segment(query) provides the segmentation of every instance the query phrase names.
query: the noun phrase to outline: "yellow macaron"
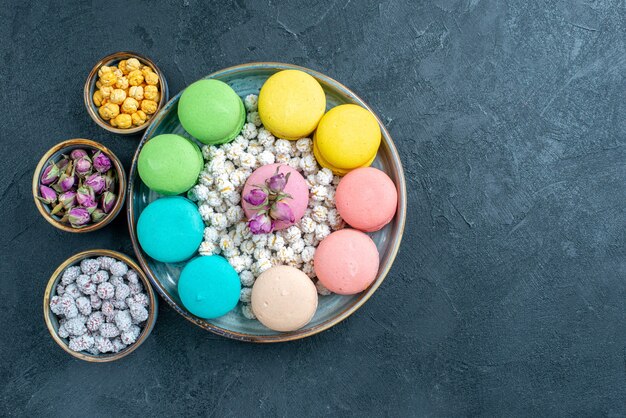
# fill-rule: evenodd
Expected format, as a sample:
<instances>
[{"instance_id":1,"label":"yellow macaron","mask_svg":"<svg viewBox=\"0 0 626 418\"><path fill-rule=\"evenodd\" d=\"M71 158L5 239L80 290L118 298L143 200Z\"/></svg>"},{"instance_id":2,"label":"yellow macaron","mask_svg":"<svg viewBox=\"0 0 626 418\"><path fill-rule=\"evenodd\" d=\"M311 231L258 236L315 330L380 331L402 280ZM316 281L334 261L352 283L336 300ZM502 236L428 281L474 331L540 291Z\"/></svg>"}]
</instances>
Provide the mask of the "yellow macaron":
<instances>
[{"instance_id":1,"label":"yellow macaron","mask_svg":"<svg viewBox=\"0 0 626 418\"><path fill-rule=\"evenodd\" d=\"M381 142L381 131L377 120L373 114L365 108L352 104L345 104L336 107L327 112L319 122L315 135L316 157L320 164L338 173L342 172L346 173L351 170L360 167L369 166L374 160Z\"/></svg>"},{"instance_id":2,"label":"yellow macaron","mask_svg":"<svg viewBox=\"0 0 626 418\"><path fill-rule=\"evenodd\" d=\"M362 167L367 167L371 165L375 159L376 154L373 155L370 160L361 166L348 169L344 169L335 167L328 163L323 157L320 153L318 148L316 139L314 133L313 148L313 152L315 157L317 161L323 168L327 168L331 170L335 175L342 176L346 175L349 172L354 169Z\"/></svg>"},{"instance_id":3,"label":"yellow macaron","mask_svg":"<svg viewBox=\"0 0 626 418\"><path fill-rule=\"evenodd\" d=\"M305 137L315 130L326 109L326 100L324 92L317 80L305 72L297 70L284 70L270 76L261 88L258 100L258 109L260 118L264 126L274 135L279 138L295 140Z\"/></svg>"}]
</instances>

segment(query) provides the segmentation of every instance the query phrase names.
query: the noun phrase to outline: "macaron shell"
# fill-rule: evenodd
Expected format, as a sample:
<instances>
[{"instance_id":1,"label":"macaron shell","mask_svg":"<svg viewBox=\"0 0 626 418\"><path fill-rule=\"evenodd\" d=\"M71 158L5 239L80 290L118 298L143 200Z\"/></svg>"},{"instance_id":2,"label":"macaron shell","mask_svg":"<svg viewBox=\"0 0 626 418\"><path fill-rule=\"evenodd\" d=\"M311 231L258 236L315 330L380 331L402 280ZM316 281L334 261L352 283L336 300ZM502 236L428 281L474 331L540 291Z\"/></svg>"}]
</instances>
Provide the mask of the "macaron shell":
<instances>
[{"instance_id":1,"label":"macaron shell","mask_svg":"<svg viewBox=\"0 0 626 418\"><path fill-rule=\"evenodd\" d=\"M324 92L318 81L310 75L302 71L296 70L283 70L269 77L263 85L259 93L258 104L259 115L265 127L277 137L293 140L308 136L317 126L324 113L326 106L326 100Z\"/></svg>"},{"instance_id":2,"label":"macaron shell","mask_svg":"<svg viewBox=\"0 0 626 418\"><path fill-rule=\"evenodd\" d=\"M320 121L315 135L319 153L330 165L339 169L350 169L366 165L369 160L376 154L381 142L381 131L377 120L371 112L360 106L352 104L344 104L333 108L326 113Z\"/></svg>"},{"instance_id":3,"label":"macaron shell","mask_svg":"<svg viewBox=\"0 0 626 418\"><path fill-rule=\"evenodd\" d=\"M227 313L237 305L240 296L241 286L238 274L225 258L213 254L212 256L200 256L190 261L181 272L178 284L178 293L185 308L198 317L208 319L217 318Z\"/></svg>"},{"instance_id":4,"label":"macaron shell","mask_svg":"<svg viewBox=\"0 0 626 418\"><path fill-rule=\"evenodd\" d=\"M352 170L360 167L356 167L351 169L343 169L335 167L328 163L323 157L319 151L316 142L314 134L313 145L313 152L315 157L317 161L323 168L327 168L331 170L334 174L340 176L344 176ZM371 165L374 161L376 157L376 154L374 154L369 161L365 163L362 167L367 167Z\"/></svg>"},{"instance_id":5,"label":"macaron shell","mask_svg":"<svg viewBox=\"0 0 626 418\"><path fill-rule=\"evenodd\" d=\"M341 217L352 227L363 231L370 232L379 230L392 220L396 212L398 196L395 184L383 171L370 167L355 169L342 178L337 187L335 196L337 209Z\"/></svg>"},{"instance_id":6,"label":"macaron shell","mask_svg":"<svg viewBox=\"0 0 626 418\"><path fill-rule=\"evenodd\" d=\"M315 286L307 275L294 267L286 266L275 266L262 273L256 280L252 289L251 306L254 313L262 324L273 330L283 332L294 331L308 324L315 314L318 303L318 298Z\"/></svg>"},{"instance_id":7,"label":"macaron shell","mask_svg":"<svg viewBox=\"0 0 626 418\"><path fill-rule=\"evenodd\" d=\"M171 134L163 134L154 137L145 143L139 154L137 166L139 175L143 182L152 190L165 195L176 195L185 192L194 186L203 167L203 158L199 147L192 141L179 135Z\"/></svg>"},{"instance_id":8,"label":"macaron shell","mask_svg":"<svg viewBox=\"0 0 626 418\"><path fill-rule=\"evenodd\" d=\"M178 116L182 126L187 132L200 141L206 144L220 144L228 142L235 138L241 130L246 118L245 108L241 99L229 85L221 81L211 79L209 80L200 80L190 85L183 91L178 104Z\"/></svg>"},{"instance_id":9,"label":"macaron shell","mask_svg":"<svg viewBox=\"0 0 626 418\"><path fill-rule=\"evenodd\" d=\"M319 244L314 257L314 270L321 283L332 292L343 295L350 295L358 293L366 289L376 279L379 265L379 254L375 244L369 236L362 232L352 229L344 229L332 233Z\"/></svg>"},{"instance_id":10,"label":"macaron shell","mask_svg":"<svg viewBox=\"0 0 626 418\"><path fill-rule=\"evenodd\" d=\"M194 255L203 239L204 224L195 204L187 199L179 196L161 198L154 201L145 208L140 215L137 224L137 237L143 251L149 256L155 260L168 263L184 261Z\"/></svg>"},{"instance_id":11,"label":"macaron shell","mask_svg":"<svg viewBox=\"0 0 626 418\"><path fill-rule=\"evenodd\" d=\"M308 205L309 191L306 181L298 171L287 165L275 163L263 166L254 171L248 178L242 191L242 204L247 220L255 215L256 211L251 208L252 206L243 199L243 196L247 195L254 188L254 185L264 184L267 179L276 173L276 169L280 167L280 173L291 173L284 191L292 197L284 199L284 202L289 204L295 218L296 223L303 217ZM293 223L278 221L275 226L275 230L283 229L293 225Z\"/></svg>"}]
</instances>

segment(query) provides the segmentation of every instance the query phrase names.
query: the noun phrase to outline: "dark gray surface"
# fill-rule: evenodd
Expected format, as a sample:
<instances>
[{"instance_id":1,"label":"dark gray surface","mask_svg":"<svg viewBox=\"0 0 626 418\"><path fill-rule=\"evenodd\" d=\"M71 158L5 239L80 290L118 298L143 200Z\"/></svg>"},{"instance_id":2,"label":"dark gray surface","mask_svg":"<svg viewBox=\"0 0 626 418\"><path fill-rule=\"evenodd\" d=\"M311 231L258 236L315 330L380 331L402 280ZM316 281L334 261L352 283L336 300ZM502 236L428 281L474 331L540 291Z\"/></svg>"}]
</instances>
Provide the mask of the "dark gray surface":
<instances>
[{"instance_id":1,"label":"dark gray surface","mask_svg":"<svg viewBox=\"0 0 626 418\"><path fill-rule=\"evenodd\" d=\"M0 368L0 415L32 416L189 415L492 415L626 415L625 249L626 103L626 7L623 1L500 2L494 1L373 2L341 1L202 3L184 0L166 3L109 1L95 7L76 0L57 5L3 4L0 10L0 122L3 151L1 159ZM152 57L167 75L172 95L209 71L244 62L267 60L291 62L319 70L345 83L373 106L386 123L400 150L408 181L409 215L403 244L390 275L375 296L355 315L331 330L302 341L265 347L218 338L189 324L162 302L156 328L147 342L131 356L115 364L95 365L73 360L53 343L44 325L40 301L49 275L67 256L97 246L132 253L124 215L104 230L80 236L57 232L40 217L31 201L31 173L41 155L53 144L71 137L93 138L113 148L128 168L138 138L107 134L90 120L82 104L82 85L93 63L108 53L129 48Z\"/></svg>"}]
</instances>

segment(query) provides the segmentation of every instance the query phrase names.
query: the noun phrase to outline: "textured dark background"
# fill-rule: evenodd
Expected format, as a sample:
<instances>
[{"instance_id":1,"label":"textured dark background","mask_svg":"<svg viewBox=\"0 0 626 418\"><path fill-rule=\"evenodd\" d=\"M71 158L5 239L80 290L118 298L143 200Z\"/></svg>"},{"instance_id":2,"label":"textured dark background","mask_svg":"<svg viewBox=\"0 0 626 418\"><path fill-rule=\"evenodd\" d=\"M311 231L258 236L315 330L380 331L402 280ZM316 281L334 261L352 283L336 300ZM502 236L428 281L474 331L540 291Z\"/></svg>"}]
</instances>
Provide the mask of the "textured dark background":
<instances>
[{"instance_id":1,"label":"textured dark background","mask_svg":"<svg viewBox=\"0 0 626 418\"><path fill-rule=\"evenodd\" d=\"M0 10L1 246L0 281L0 415L30 416L191 415L377 415L394 416L433 415L626 415L626 270L624 225L626 221L626 6L624 1L350 1L261 2L127 1L87 2L75 0L56 3L3 2ZM93 138L112 148L128 168L139 137L121 137L106 133L89 119L82 102L82 86L93 63L108 53L130 49L152 57L167 75L172 95L200 77L220 68L250 61L275 60L308 66L338 79L361 95L385 121L400 150L408 180L409 212L403 244L390 275L372 299L354 316L327 332L302 341L266 346L239 343L216 337L191 325L162 302L155 331L140 349L118 363L98 365L73 360L53 343L44 325L40 301L49 275L67 256L92 247L109 248L132 254L124 215L103 231L75 236L55 230L40 217L33 204L30 189L32 171L41 155L56 142L73 137Z\"/></svg>"}]
</instances>

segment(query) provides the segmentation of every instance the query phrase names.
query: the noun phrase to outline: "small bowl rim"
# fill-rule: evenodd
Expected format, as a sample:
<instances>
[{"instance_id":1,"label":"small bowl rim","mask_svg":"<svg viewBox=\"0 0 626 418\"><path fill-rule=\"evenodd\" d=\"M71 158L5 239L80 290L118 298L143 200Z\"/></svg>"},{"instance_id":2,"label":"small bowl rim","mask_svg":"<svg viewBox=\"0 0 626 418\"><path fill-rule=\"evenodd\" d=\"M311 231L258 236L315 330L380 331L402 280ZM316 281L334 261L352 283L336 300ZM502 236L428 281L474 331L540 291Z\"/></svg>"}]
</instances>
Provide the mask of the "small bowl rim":
<instances>
[{"instance_id":1,"label":"small bowl rim","mask_svg":"<svg viewBox=\"0 0 626 418\"><path fill-rule=\"evenodd\" d=\"M97 62L90 72L86 80L83 91L83 97L85 106L90 117L94 121L101 127L110 132L123 135L131 135L145 130L150 124L155 115L157 114L169 99L168 85L163 73L157 65L149 58L136 52L130 51L120 51L108 55ZM99 115L95 109L91 93L91 86L95 84L98 71L102 65L110 64L112 62L133 57L139 59L142 63L150 65L155 71L159 77L160 85L160 99L155 113L143 124L132 128L126 129L116 128L105 122Z\"/></svg>"},{"instance_id":2,"label":"small bowl rim","mask_svg":"<svg viewBox=\"0 0 626 418\"><path fill-rule=\"evenodd\" d=\"M74 357L88 362L97 363L102 363L114 361L122 358L128 355L134 351L145 341L152 331L155 325L158 308L158 300L150 282L141 268L136 261L125 254L113 250L103 249L93 249L80 252L70 257L58 266L52 274L47 284L44 294L43 303L44 317L47 328L54 341L65 351ZM136 271L147 291L150 300L149 315L144 328L136 341L118 353L109 353L97 355L89 354L82 352L77 352L70 349L68 344L59 336L52 323L50 305L50 301L54 288L62 273L69 267L86 258L105 256L111 257L123 262Z\"/></svg>"},{"instance_id":3,"label":"small bowl rim","mask_svg":"<svg viewBox=\"0 0 626 418\"><path fill-rule=\"evenodd\" d=\"M170 297L168 293L156 278L146 259L143 255L136 234L136 227L134 219L134 209L132 196L134 188L134 181L128 181L129 197L127 204L127 218L130 237L136 257L159 294L174 310L190 322L199 327L220 336L239 341L266 344L292 341L302 339L320 333L333 327L349 317L364 305L376 291L383 282L389 272L398 253L406 225L407 205L406 183L402 161L399 153L389 132L374 110L360 97L350 89L330 76L312 69L292 64L267 61L246 63L228 67L213 72L199 79L209 79L252 70L264 70L277 71L289 69L301 70L315 77L319 82L333 87L346 97L352 100L371 112L376 118L381 130L382 140L389 146L394 163L398 166L398 178L399 182L397 211L394 217L398 217L398 235L393 241L388 263L382 266L376 279L369 287L359 294L354 304L338 313L335 317L310 328L270 335L253 335L216 326L197 317L180 308ZM144 133L134 154L129 173L130 179L134 178L139 153L152 133L153 128L164 116L163 110L179 99L184 89L171 98L164 108L157 112Z\"/></svg>"},{"instance_id":4,"label":"small bowl rim","mask_svg":"<svg viewBox=\"0 0 626 418\"><path fill-rule=\"evenodd\" d=\"M127 181L125 169L117 156L107 147L95 141L82 138L73 138L61 142L53 146L42 156L37 165L33 174L32 187L33 198L36 206L40 213L48 223L61 230L74 233L84 233L97 230L109 224L112 220L116 218L124 205L127 193ZM91 224L81 228L73 228L71 225L63 223L53 217L46 209L45 205L38 199L41 173L54 154L66 148L75 146L81 146L90 147L101 151L110 157L117 173L119 186L118 197L115 205L112 211L103 219L99 222Z\"/></svg>"}]
</instances>

